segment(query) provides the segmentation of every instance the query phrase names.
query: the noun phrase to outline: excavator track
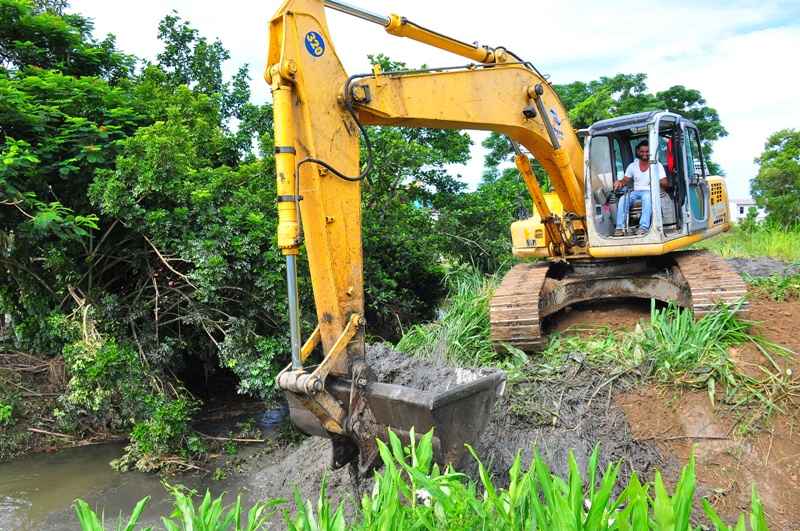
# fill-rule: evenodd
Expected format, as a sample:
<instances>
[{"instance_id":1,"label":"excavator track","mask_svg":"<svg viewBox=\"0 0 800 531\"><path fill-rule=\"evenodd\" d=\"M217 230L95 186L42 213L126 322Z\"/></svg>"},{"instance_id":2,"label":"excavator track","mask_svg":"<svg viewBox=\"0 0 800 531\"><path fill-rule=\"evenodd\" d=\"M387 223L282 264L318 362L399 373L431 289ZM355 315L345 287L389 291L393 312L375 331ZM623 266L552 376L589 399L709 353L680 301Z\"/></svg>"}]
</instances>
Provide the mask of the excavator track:
<instances>
[{"instance_id":1,"label":"excavator track","mask_svg":"<svg viewBox=\"0 0 800 531\"><path fill-rule=\"evenodd\" d=\"M507 344L527 352L541 350L546 342L540 327L539 300L550 264L546 263L524 263L516 265L506 275L490 302L491 339L493 344L499 346Z\"/></svg>"},{"instance_id":2,"label":"excavator track","mask_svg":"<svg viewBox=\"0 0 800 531\"><path fill-rule=\"evenodd\" d=\"M618 298L656 299L665 302L673 302L683 307L691 307L698 318L710 312L720 302L732 305L739 304L738 311L747 311L747 302L739 302L747 293L746 284L724 259L707 251L678 251L666 256L634 260L594 261L581 263L555 264L546 262L518 264L511 269L497 289L490 303L491 341L500 350L507 344L529 353L542 350L547 344L541 325L544 318L576 303Z\"/></svg>"},{"instance_id":3,"label":"excavator track","mask_svg":"<svg viewBox=\"0 0 800 531\"><path fill-rule=\"evenodd\" d=\"M747 291L746 285L742 278L723 258L708 251L680 251L673 254L677 266L690 292L691 304L695 316L698 317L711 312L718 303L735 304L746 295ZM748 303L745 301L739 308L740 312L747 310Z\"/></svg>"}]
</instances>

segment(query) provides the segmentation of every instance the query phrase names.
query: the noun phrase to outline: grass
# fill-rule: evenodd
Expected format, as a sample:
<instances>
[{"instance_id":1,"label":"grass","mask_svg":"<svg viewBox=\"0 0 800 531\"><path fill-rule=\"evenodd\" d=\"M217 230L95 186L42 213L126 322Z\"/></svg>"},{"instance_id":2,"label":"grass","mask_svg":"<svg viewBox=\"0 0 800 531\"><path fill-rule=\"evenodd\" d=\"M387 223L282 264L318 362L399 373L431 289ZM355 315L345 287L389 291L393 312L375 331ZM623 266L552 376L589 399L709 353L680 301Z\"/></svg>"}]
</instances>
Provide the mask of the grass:
<instances>
[{"instance_id":1,"label":"grass","mask_svg":"<svg viewBox=\"0 0 800 531\"><path fill-rule=\"evenodd\" d=\"M389 432L389 444L377 441L384 469L375 473L375 484L371 494L362 497L360 512L348 519L341 503L334 507L327 495L324 480L316 504L296 494L294 511L284 510L284 524L291 531L342 531L346 529L383 530L425 529L458 530L636 530L653 529L677 531L702 529L693 525L696 480L694 458L684 467L673 493L669 494L658 471L652 483L642 483L634 473L626 485L618 485L620 463L610 464L604 471L598 468L598 447L594 450L584 471L580 470L571 452L568 457L569 472L566 478L554 475L537 453L525 470L518 453L509 473L508 487L497 487L472 448L468 448L478 464L479 481L474 481L450 467L443 469L433 462L433 435L430 431L417 442L412 431L410 446L404 447L397 436ZM221 496L213 501L208 492L198 507L185 493L175 489L175 510L169 519L163 518L168 530L179 529L205 531L265 529L282 499L256 504L250 509L246 525L240 524L244 510L238 500L232 507L224 508ZM104 529L102 520L84 501L76 500L75 508L82 531L98 531ZM762 503L753 488L748 517L752 531L766 531L768 527ZM746 531L744 514L740 515L734 528L728 527L705 498L702 504L704 514L716 529ZM145 497L137 505L128 521L116 528L133 531L147 501Z\"/></svg>"},{"instance_id":2,"label":"grass","mask_svg":"<svg viewBox=\"0 0 800 531\"><path fill-rule=\"evenodd\" d=\"M498 275L486 276L473 269L457 268L449 273L446 278L449 294L442 307L439 319L433 322L415 325L406 332L396 346L398 350L412 355L429 358L442 357L453 364L461 366L476 366L497 363L498 355L493 348L490 338L489 315L489 302L499 282Z\"/></svg>"},{"instance_id":3,"label":"grass","mask_svg":"<svg viewBox=\"0 0 800 531\"><path fill-rule=\"evenodd\" d=\"M800 274L796 274L785 276L775 275L767 277L755 277L748 275L744 275L746 282L750 285L751 289L756 295L766 297L778 302L800 299Z\"/></svg>"},{"instance_id":4,"label":"grass","mask_svg":"<svg viewBox=\"0 0 800 531\"><path fill-rule=\"evenodd\" d=\"M554 336L544 354L544 359L551 364L557 364L577 352L583 353L591 364L607 368L614 375L637 371L646 378L664 384L685 388L706 390L713 405L722 402L736 412L740 429L746 431L756 427L776 411L784 412L782 403L800 390L800 381L778 365L775 359L790 355L791 351L750 332L751 323L736 317L736 307L721 306L696 321L690 310L669 306L659 309L653 304L650 321L630 332L602 330L588 336ZM731 348L749 343L765 358L765 366L760 366L758 377L741 370L731 357Z\"/></svg>"},{"instance_id":5,"label":"grass","mask_svg":"<svg viewBox=\"0 0 800 531\"><path fill-rule=\"evenodd\" d=\"M695 247L713 250L722 256L728 258L771 257L791 262L800 261L800 224L788 228L766 223L760 223L744 229L737 224L728 232L696 244Z\"/></svg>"},{"instance_id":6,"label":"grass","mask_svg":"<svg viewBox=\"0 0 800 531\"><path fill-rule=\"evenodd\" d=\"M174 509L171 515L161 517L162 524L167 531L253 531L264 529L277 512L276 507L284 503L284 500L273 500L253 504L246 513L241 503L241 498L237 497L236 502L230 506L224 506L224 493L214 499L207 490L201 502L196 505L193 499L194 492L181 487L167 486L174 498ZM104 514L98 515L85 501L79 499L75 501L74 508L81 531L106 531ZM121 531L151 531L153 527L138 527L139 520L150 498L146 496L138 502L126 522L120 515L114 529Z\"/></svg>"}]
</instances>

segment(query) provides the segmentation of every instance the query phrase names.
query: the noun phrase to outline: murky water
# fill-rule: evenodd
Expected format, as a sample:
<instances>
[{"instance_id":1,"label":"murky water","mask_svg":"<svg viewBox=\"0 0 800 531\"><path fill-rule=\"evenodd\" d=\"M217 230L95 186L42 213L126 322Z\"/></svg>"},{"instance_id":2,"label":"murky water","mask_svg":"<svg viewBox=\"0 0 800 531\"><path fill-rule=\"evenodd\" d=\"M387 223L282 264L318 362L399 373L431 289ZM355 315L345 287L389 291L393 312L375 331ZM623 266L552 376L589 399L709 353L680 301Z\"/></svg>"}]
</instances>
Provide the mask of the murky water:
<instances>
[{"instance_id":1,"label":"murky water","mask_svg":"<svg viewBox=\"0 0 800 531\"><path fill-rule=\"evenodd\" d=\"M169 514L172 509L172 498L162 484L162 480L158 475L135 472L118 473L109 466L109 462L121 455L123 446L119 444L107 444L68 449L52 454L36 454L0 465L0 531L33 530L76 530L78 526L72 505L76 498L82 498L95 508L104 508L107 527L113 528L120 513L127 516L138 500L146 496L152 497L139 523L149 525L160 525L159 516ZM169 478L167 482L185 485L200 492L209 489L214 496L227 491L226 502L232 502L236 493L241 493L243 504L248 505L254 502L248 495L252 491L247 475L233 475L230 479L214 480L211 474L187 474ZM267 435L282 421L286 414L284 408L260 413L254 419ZM240 448L239 456L245 458L260 450L261 444Z\"/></svg>"}]
</instances>

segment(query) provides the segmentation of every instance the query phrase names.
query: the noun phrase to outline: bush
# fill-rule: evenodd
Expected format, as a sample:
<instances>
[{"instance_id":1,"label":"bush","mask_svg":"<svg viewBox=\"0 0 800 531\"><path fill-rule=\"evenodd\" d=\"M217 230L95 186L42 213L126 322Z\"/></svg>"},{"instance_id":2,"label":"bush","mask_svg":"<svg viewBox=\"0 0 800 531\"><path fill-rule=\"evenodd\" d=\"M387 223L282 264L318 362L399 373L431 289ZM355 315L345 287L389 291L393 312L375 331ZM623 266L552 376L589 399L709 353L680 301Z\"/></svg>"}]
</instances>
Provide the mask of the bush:
<instances>
[{"instance_id":1,"label":"bush","mask_svg":"<svg viewBox=\"0 0 800 531\"><path fill-rule=\"evenodd\" d=\"M445 277L448 288L448 295L441 308L439 317L433 322L415 325L407 331L396 345L397 349L408 354L425 357L443 358L454 364L462 366L473 366L491 364L502 361L506 354L495 351L490 338L489 303L499 280L500 273L492 276L487 276L472 268L453 266Z\"/></svg>"}]
</instances>

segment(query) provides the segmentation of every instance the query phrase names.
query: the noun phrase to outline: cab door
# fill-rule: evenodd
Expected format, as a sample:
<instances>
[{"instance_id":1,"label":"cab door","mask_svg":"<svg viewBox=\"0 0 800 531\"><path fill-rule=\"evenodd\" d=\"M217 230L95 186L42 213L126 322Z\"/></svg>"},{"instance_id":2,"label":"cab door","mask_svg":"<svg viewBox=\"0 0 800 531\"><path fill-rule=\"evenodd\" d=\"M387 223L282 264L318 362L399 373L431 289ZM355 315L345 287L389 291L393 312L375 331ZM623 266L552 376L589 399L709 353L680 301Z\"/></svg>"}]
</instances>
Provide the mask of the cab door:
<instances>
[{"instance_id":1,"label":"cab door","mask_svg":"<svg viewBox=\"0 0 800 531\"><path fill-rule=\"evenodd\" d=\"M683 168L685 180L687 187L687 223L689 232L693 233L707 228L709 215L709 186L706 179L706 168L702 158L702 154L698 130L692 125L684 123L682 127L683 135L683 155L684 161Z\"/></svg>"}]
</instances>

